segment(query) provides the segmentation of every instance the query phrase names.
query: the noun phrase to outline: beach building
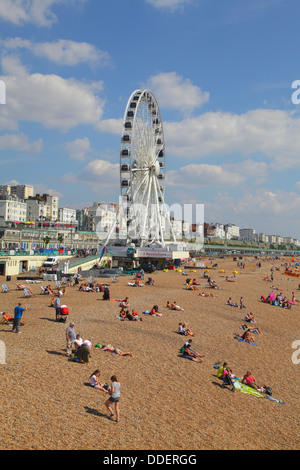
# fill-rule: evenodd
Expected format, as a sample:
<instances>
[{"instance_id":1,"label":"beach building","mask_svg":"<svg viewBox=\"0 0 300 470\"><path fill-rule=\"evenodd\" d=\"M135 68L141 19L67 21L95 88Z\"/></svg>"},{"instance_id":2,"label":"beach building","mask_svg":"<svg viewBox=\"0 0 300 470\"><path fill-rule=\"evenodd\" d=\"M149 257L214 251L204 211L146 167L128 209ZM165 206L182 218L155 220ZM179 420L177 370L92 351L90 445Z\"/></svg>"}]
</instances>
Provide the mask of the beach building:
<instances>
[{"instance_id":1,"label":"beach building","mask_svg":"<svg viewBox=\"0 0 300 470\"><path fill-rule=\"evenodd\" d=\"M58 213L58 221L63 222L67 224L73 224L76 222L77 225L76 214L76 210L74 209L68 208L64 207L66 208L59 208Z\"/></svg>"},{"instance_id":2,"label":"beach building","mask_svg":"<svg viewBox=\"0 0 300 470\"><path fill-rule=\"evenodd\" d=\"M225 235L226 239L231 240L238 240L240 236L240 228L234 224L226 224L225 226L224 224Z\"/></svg>"},{"instance_id":3,"label":"beach building","mask_svg":"<svg viewBox=\"0 0 300 470\"><path fill-rule=\"evenodd\" d=\"M29 197L33 196L33 192L34 190L33 186L29 185L1 185L0 188L0 193L11 195L13 195L20 199L24 200L28 198Z\"/></svg>"},{"instance_id":4,"label":"beach building","mask_svg":"<svg viewBox=\"0 0 300 470\"><path fill-rule=\"evenodd\" d=\"M26 222L27 206L25 202L14 195L10 195L1 193L0 196L0 226L4 227L8 225L17 223L17 224Z\"/></svg>"},{"instance_id":5,"label":"beach building","mask_svg":"<svg viewBox=\"0 0 300 470\"><path fill-rule=\"evenodd\" d=\"M256 242L258 237L255 230L250 228L246 228L244 229L240 229L240 240L250 242Z\"/></svg>"}]
</instances>

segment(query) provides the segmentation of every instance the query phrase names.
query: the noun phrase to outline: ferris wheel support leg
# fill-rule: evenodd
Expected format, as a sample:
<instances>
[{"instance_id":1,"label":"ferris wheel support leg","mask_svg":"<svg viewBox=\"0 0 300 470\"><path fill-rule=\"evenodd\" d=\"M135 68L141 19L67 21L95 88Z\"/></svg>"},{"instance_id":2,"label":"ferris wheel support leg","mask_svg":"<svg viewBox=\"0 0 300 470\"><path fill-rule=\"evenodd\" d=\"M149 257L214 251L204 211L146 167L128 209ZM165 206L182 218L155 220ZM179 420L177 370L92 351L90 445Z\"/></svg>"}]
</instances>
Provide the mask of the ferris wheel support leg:
<instances>
[{"instance_id":1,"label":"ferris wheel support leg","mask_svg":"<svg viewBox=\"0 0 300 470\"><path fill-rule=\"evenodd\" d=\"M162 245L165 246L164 236L163 233L161 221L161 216L159 211L158 214L158 219L159 229L161 237ZM157 194L158 186L157 180L155 178L154 180L154 184L156 191L154 191L155 193L156 202L158 209L159 207L159 202Z\"/></svg>"},{"instance_id":2,"label":"ferris wheel support leg","mask_svg":"<svg viewBox=\"0 0 300 470\"><path fill-rule=\"evenodd\" d=\"M103 246L105 247L108 243L115 228L116 228L117 220L119 213L119 209L118 212L117 212L115 220L111 226L107 236L106 238Z\"/></svg>"},{"instance_id":3,"label":"ferris wheel support leg","mask_svg":"<svg viewBox=\"0 0 300 470\"><path fill-rule=\"evenodd\" d=\"M149 183L147 195L146 208L144 215L144 218L142 226L141 236L143 236L143 232L144 233L147 220L147 216L149 207L150 194L151 190L152 179Z\"/></svg>"},{"instance_id":4,"label":"ferris wheel support leg","mask_svg":"<svg viewBox=\"0 0 300 470\"><path fill-rule=\"evenodd\" d=\"M157 186L161 197L163 202L163 204L166 214L169 224L173 239L173 240L176 244L176 237L172 226L171 223L170 219L169 214L166 207L163 196L160 189L159 185Z\"/></svg>"}]
</instances>

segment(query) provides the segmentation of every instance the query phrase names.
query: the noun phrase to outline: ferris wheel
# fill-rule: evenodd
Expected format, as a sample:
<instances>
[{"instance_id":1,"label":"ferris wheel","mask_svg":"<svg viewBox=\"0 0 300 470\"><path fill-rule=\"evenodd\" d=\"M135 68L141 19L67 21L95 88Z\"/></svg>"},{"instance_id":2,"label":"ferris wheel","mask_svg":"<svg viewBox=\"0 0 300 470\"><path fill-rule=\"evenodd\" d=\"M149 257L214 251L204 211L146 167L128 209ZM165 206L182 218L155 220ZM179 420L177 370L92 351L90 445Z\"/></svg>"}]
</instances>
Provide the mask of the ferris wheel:
<instances>
[{"instance_id":1,"label":"ferris wheel","mask_svg":"<svg viewBox=\"0 0 300 470\"><path fill-rule=\"evenodd\" d=\"M165 144L162 120L157 100L154 94L149 90L135 90L129 99L125 110L120 155L120 173L121 205L120 210L123 211L122 218L126 220L127 230L127 241L134 241L142 246L156 242L164 246L164 233L169 230L171 239L176 240L164 199L165 189Z\"/></svg>"}]
</instances>

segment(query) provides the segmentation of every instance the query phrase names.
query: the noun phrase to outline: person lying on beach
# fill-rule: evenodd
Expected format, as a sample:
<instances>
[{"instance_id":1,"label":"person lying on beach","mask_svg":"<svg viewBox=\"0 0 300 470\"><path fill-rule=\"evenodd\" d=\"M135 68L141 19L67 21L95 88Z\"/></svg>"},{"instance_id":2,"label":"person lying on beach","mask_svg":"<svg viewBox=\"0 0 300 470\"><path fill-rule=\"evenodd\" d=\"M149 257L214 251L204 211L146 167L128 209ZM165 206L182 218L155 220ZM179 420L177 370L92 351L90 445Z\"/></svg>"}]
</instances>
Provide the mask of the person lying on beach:
<instances>
[{"instance_id":1,"label":"person lying on beach","mask_svg":"<svg viewBox=\"0 0 300 470\"><path fill-rule=\"evenodd\" d=\"M118 348L116 348L111 345L105 345L100 348L100 349L104 351L108 351L113 352L118 355L121 356L127 356L134 357L132 353L130 352L124 352L122 351Z\"/></svg>"},{"instance_id":2,"label":"person lying on beach","mask_svg":"<svg viewBox=\"0 0 300 470\"><path fill-rule=\"evenodd\" d=\"M108 385L106 384L102 384L99 382L100 370L97 369L91 374L90 379L90 383L92 387L98 390L102 391L109 394L108 387L104 388L105 385Z\"/></svg>"},{"instance_id":3,"label":"person lying on beach","mask_svg":"<svg viewBox=\"0 0 300 470\"><path fill-rule=\"evenodd\" d=\"M235 303L232 303L231 297L230 296L226 303L226 305L233 306L233 307L237 307L239 306Z\"/></svg>"},{"instance_id":4,"label":"person lying on beach","mask_svg":"<svg viewBox=\"0 0 300 470\"><path fill-rule=\"evenodd\" d=\"M227 275L225 281L230 282L235 282L235 280L231 279L230 280L228 276Z\"/></svg>"},{"instance_id":5,"label":"person lying on beach","mask_svg":"<svg viewBox=\"0 0 300 470\"><path fill-rule=\"evenodd\" d=\"M193 361L194 362L198 363L202 363L203 362L195 353L191 351L191 346L190 344L186 345L186 343L183 348L182 355L184 357Z\"/></svg>"},{"instance_id":6,"label":"person lying on beach","mask_svg":"<svg viewBox=\"0 0 300 470\"><path fill-rule=\"evenodd\" d=\"M166 308L168 308L172 310L181 311L185 310L178 305L176 305L176 301L175 301L171 303L168 300L167 303Z\"/></svg>"},{"instance_id":7,"label":"person lying on beach","mask_svg":"<svg viewBox=\"0 0 300 470\"><path fill-rule=\"evenodd\" d=\"M187 329L187 324L180 322L178 328L178 334L183 335L187 335L194 336L194 334L188 327Z\"/></svg>"},{"instance_id":8,"label":"person lying on beach","mask_svg":"<svg viewBox=\"0 0 300 470\"><path fill-rule=\"evenodd\" d=\"M259 327L253 328L246 327L248 326L244 324L244 325L241 326L241 329L245 331L249 331L250 333L254 333L261 334L262 332L260 328Z\"/></svg>"},{"instance_id":9,"label":"person lying on beach","mask_svg":"<svg viewBox=\"0 0 300 470\"><path fill-rule=\"evenodd\" d=\"M205 293L203 292L199 294L199 296L206 297L213 297L215 296L211 293L207 294L209 293Z\"/></svg>"}]
</instances>

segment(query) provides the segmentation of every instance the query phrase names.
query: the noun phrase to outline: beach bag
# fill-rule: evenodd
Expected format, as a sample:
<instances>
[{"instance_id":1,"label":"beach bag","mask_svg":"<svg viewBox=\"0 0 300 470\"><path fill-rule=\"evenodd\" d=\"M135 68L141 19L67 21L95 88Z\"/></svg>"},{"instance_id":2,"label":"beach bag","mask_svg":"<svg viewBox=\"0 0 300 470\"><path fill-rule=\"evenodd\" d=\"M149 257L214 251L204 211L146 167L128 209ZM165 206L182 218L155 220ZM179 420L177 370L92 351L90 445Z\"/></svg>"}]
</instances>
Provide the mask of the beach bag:
<instances>
[{"instance_id":1,"label":"beach bag","mask_svg":"<svg viewBox=\"0 0 300 470\"><path fill-rule=\"evenodd\" d=\"M272 396L272 388L268 386L264 386L263 388L264 388L267 395Z\"/></svg>"}]
</instances>

